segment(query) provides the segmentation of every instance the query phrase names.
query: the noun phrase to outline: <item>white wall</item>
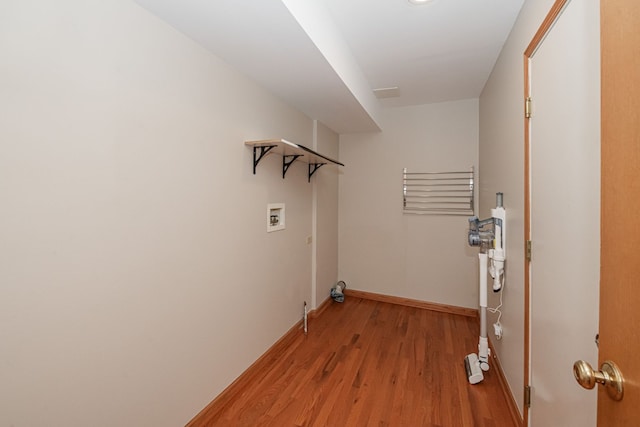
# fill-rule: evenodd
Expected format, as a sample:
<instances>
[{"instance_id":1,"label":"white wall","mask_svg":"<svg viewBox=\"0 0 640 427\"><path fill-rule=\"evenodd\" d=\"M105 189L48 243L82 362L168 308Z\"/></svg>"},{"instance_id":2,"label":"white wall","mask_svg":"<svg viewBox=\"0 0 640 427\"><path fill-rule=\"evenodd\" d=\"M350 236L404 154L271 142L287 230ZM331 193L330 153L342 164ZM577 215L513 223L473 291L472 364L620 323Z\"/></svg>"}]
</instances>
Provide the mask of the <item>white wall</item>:
<instances>
[{"instance_id":1,"label":"white wall","mask_svg":"<svg viewBox=\"0 0 640 427\"><path fill-rule=\"evenodd\" d=\"M492 339L513 394L522 413L522 401L524 358L524 198L524 151L523 102L524 86L523 53L553 3L554 0L526 1L480 98L480 160L481 166L479 207L481 214L488 213L495 204L495 192L504 192L504 206L508 213L508 259L506 269L501 323L503 327L503 338L499 341ZM488 304L495 306L497 298L491 298ZM490 315L487 323L492 324L496 319Z\"/></svg>"},{"instance_id":2,"label":"white wall","mask_svg":"<svg viewBox=\"0 0 640 427\"><path fill-rule=\"evenodd\" d=\"M402 172L404 167L416 172L463 170L478 164L478 100L464 100L452 102L390 109L383 110L381 121L383 132L377 133L340 135L340 158L346 165L340 177L339 188L339 276L350 288L396 296L466 307L477 307L477 251L467 246L466 231L469 225L465 216L430 216L407 215L402 213Z\"/></svg>"},{"instance_id":3,"label":"white wall","mask_svg":"<svg viewBox=\"0 0 640 427\"><path fill-rule=\"evenodd\" d=\"M251 151L242 141L279 136L311 146L314 123L232 70L209 53L130 1L64 0L52 2L17 0L0 3L0 242L0 425L176 426L187 422L302 317L302 301L311 299L311 248L312 190L304 163L292 165L285 180L281 179L281 157L268 155L252 176ZM266 234L266 205L270 202L285 202L287 230Z\"/></svg>"},{"instance_id":4,"label":"white wall","mask_svg":"<svg viewBox=\"0 0 640 427\"><path fill-rule=\"evenodd\" d=\"M485 215L495 204L495 192L504 192L504 204L508 214L508 259L501 321L505 334L501 341L493 340L512 391L521 409L522 405L524 354L524 199L524 130L523 107L524 82L523 55L525 50L553 4L553 0L530 0L525 3L480 98L480 161L481 167L480 190L480 212ZM490 304L498 304L497 297ZM593 54L598 55L597 49L593 49ZM493 323L494 319L490 317L489 322Z\"/></svg>"},{"instance_id":5,"label":"white wall","mask_svg":"<svg viewBox=\"0 0 640 427\"><path fill-rule=\"evenodd\" d=\"M313 308L317 308L322 302L328 298L332 287L336 284L338 275L338 180L343 168L333 165L326 165L317 170L312 178L313 190L313 257L312 261L313 271L312 283L314 288L313 303ZM316 121L315 132L315 150L332 159L337 160L339 153L339 135L334 132L326 126Z\"/></svg>"}]
</instances>

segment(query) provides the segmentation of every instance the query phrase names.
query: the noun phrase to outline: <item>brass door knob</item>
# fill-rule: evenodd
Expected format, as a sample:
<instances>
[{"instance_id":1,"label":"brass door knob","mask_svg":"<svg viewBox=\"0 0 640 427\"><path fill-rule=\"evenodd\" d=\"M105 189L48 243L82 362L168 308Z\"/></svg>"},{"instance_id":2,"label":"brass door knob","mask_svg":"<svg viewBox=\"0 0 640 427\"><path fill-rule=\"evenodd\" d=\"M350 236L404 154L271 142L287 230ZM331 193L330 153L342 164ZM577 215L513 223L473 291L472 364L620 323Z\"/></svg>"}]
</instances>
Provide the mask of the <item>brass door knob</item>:
<instances>
[{"instance_id":1,"label":"brass door knob","mask_svg":"<svg viewBox=\"0 0 640 427\"><path fill-rule=\"evenodd\" d=\"M601 384L605 386L608 394L611 398L618 401L623 398L624 390L624 379L619 369L615 363L611 361L605 361L601 366L600 371L594 371L590 364L582 360L574 362L573 370L574 376L579 384L586 389L593 389L597 383Z\"/></svg>"}]
</instances>

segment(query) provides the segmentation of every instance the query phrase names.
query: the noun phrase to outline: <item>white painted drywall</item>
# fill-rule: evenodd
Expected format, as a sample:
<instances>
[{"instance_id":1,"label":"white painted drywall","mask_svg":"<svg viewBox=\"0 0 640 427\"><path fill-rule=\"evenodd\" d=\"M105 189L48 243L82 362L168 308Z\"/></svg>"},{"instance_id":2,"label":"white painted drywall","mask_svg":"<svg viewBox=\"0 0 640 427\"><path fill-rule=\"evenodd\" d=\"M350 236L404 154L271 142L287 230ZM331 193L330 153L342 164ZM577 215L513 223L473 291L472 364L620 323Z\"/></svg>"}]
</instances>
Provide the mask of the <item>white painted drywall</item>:
<instances>
[{"instance_id":1,"label":"white painted drywall","mask_svg":"<svg viewBox=\"0 0 640 427\"><path fill-rule=\"evenodd\" d=\"M313 241L315 248L315 265L313 281L315 286L314 291L313 308L317 308L321 303L329 297L330 290L336 283L338 279L338 180L343 168L335 165L324 165L312 177L314 204L314 211L313 222L314 226ZM316 143L315 150L333 159L338 159L339 153L339 135L321 123L316 122Z\"/></svg>"},{"instance_id":2,"label":"white painted drywall","mask_svg":"<svg viewBox=\"0 0 640 427\"><path fill-rule=\"evenodd\" d=\"M466 235L468 224L466 216L423 216L402 214L402 175L404 167L416 172L464 170L478 163L478 99L417 106L385 109L381 117L383 132L363 134L346 134L340 136L340 159L346 164L339 182L339 276L350 288L383 294L466 307L477 307L477 250L468 247Z\"/></svg>"},{"instance_id":3,"label":"white painted drywall","mask_svg":"<svg viewBox=\"0 0 640 427\"><path fill-rule=\"evenodd\" d=\"M522 400L524 360L524 198L524 129L523 108L524 80L523 57L524 51L553 3L553 0L526 1L480 97L480 157L481 171L479 204L481 213L489 212L495 205L495 192L504 192L504 204L508 214L508 260L506 266L502 313L503 340L492 340L511 389L521 412L523 408ZM489 305L496 306L497 298L490 298ZM490 315L488 323L493 323L496 319Z\"/></svg>"},{"instance_id":4,"label":"white painted drywall","mask_svg":"<svg viewBox=\"0 0 640 427\"><path fill-rule=\"evenodd\" d=\"M512 392L522 412L524 352L524 201L523 193L524 183L524 130L523 107L524 82L523 55L525 50L553 4L554 0L526 1L480 98L480 212L485 215L495 204L495 192L504 192L504 204L508 214L508 256L502 321L504 336L501 341L493 340ZM498 304L497 298L491 298L490 304ZM493 322L494 318L490 317L489 322ZM595 49L592 54L598 55Z\"/></svg>"},{"instance_id":5,"label":"white painted drywall","mask_svg":"<svg viewBox=\"0 0 640 427\"><path fill-rule=\"evenodd\" d=\"M311 232L311 186L307 181L306 164L294 164L283 181L281 157L268 155L253 176L250 150L243 141L280 136L309 146L312 141L312 120L272 96L154 16L128 0L63 0L52 2L17 0L0 4L0 246L0 424L22 426L183 426L302 317L302 302L311 298L311 250L305 239ZM286 230L267 234L264 211L269 202L286 203Z\"/></svg>"},{"instance_id":6,"label":"white painted drywall","mask_svg":"<svg viewBox=\"0 0 640 427\"><path fill-rule=\"evenodd\" d=\"M353 55L350 48L346 43L335 23L327 7L323 2L313 1L304 2L288 0L281 0L325 58L331 67L344 83L362 108L364 113L369 116L371 123L369 129L379 127L378 118L380 111L380 104L376 98L363 71ZM341 106L336 105L336 110Z\"/></svg>"}]
</instances>

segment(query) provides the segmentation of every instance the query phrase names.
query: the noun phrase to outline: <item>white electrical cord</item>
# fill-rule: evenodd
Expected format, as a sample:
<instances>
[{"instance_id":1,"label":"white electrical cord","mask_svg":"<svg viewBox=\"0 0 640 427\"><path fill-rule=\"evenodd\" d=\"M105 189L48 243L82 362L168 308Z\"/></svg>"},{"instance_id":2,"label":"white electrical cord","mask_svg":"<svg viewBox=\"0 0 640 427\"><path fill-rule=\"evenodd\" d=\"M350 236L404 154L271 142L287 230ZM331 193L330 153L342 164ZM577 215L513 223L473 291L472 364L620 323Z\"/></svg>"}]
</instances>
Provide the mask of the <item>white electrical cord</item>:
<instances>
[{"instance_id":1,"label":"white electrical cord","mask_svg":"<svg viewBox=\"0 0 640 427\"><path fill-rule=\"evenodd\" d=\"M494 324L495 334L499 341L502 337L502 328L500 322L501 317L502 313L500 309L502 307L503 303L504 279L504 272L500 277L501 285L500 292L499 290L500 296L499 304L497 307L493 308L488 307L487 309L490 313L494 314L498 313L498 318Z\"/></svg>"}]
</instances>

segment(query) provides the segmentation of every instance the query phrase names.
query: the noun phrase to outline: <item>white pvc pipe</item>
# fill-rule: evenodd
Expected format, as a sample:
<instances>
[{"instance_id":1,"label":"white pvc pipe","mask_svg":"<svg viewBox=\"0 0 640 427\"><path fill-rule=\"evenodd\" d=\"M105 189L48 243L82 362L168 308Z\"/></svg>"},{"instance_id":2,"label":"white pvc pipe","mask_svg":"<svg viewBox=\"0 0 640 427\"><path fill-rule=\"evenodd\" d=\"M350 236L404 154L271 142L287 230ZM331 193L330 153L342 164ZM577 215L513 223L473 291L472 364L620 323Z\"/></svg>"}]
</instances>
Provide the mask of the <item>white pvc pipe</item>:
<instances>
[{"instance_id":1,"label":"white pvc pipe","mask_svg":"<svg viewBox=\"0 0 640 427\"><path fill-rule=\"evenodd\" d=\"M489 351L487 333L487 253L479 253L479 294L480 316L480 333L478 353L478 358L480 362L480 366L483 371L487 371L489 369L488 360Z\"/></svg>"},{"instance_id":2,"label":"white pvc pipe","mask_svg":"<svg viewBox=\"0 0 640 427\"><path fill-rule=\"evenodd\" d=\"M479 253L479 306L486 308L487 306L487 253Z\"/></svg>"}]
</instances>

